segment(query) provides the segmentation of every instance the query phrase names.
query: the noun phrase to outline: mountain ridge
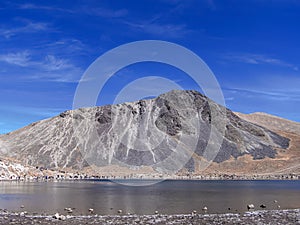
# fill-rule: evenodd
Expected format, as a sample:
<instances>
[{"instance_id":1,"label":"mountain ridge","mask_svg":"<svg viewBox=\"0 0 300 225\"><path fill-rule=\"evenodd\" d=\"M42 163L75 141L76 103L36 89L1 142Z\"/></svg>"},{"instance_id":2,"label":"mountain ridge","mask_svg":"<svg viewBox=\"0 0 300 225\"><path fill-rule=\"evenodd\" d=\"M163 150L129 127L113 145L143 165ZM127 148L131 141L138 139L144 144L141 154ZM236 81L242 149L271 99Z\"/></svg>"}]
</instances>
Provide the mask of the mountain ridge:
<instances>
[{"instance_id":1,"label":"mountain ridge","mask_svg":"<svg viewBox=\"0 0 300 225\"><path fill-rule=\"evenodd\" d=\"M289 145L289 139L263 127L254 124L240 118L230 110L215 103L198 92L194 91L183 91L175 90L161 95L156 98L114 105L99 106L66 111L54 117L33 123L16 131L0 136L0 142L8 149L1 155L13 157L20 160L25 164L43 166L51 168L79 168L91 165L95 165L101 167L116 164L131 167L151 166L155 171L164 172L171 170L178 171L176 164L184 163L184 169L191 172L201 172L201 165L206 161L211 161L206 151L214 117L221 120L222 116L226 117L225 135L219 151L215 156L212 161L219 164L225 162L231 158L237 159L244 155L249 155L255 160L267 158L276 158L277 148L286 149ZM216 123L216 138L221 132L218 123ZM176 157L171 160L169 156L174 153Z\"/></svg>"}]
</instances>

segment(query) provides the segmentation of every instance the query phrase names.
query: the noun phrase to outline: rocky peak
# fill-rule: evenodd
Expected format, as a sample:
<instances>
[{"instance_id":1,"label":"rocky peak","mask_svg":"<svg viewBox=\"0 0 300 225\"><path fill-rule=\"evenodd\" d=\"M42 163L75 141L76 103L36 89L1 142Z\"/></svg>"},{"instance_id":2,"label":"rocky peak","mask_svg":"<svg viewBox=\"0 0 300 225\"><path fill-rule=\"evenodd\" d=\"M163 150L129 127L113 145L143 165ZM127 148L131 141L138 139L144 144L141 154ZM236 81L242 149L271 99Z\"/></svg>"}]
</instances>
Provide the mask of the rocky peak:
<instances>
[{"instance_id":1,"label":"rocky peak","mask_svg":"<svg viewBox=\"0 0 300 225\"><path fill-rule=\"evenodd\" d=\"M16 158L26 163L34 166L55 167L80 167L89 165L104 166L115 164L131 167L152 166L156 171L164 172L163 167L167 170L176 170L179 163L185 162L185 168L194 172L199 166L199 160L210 160L205 151L211 136L212 126L216 126L214 139L222 135L221 128L221 118L225 117L224 137L213 161L218 163L247 154L251 155L254 160L269 157L276 157L276 148L288 148L289 140L263 127L253 124L242 119L224 107L219 105L196 91L174 90L156 97L157 98L115 105L110 105L79 109L66 111L52 118L40 121L6 135L0 136L0 142L4 144L8 150L5 154Z\"/></svg>"}]
</instances>

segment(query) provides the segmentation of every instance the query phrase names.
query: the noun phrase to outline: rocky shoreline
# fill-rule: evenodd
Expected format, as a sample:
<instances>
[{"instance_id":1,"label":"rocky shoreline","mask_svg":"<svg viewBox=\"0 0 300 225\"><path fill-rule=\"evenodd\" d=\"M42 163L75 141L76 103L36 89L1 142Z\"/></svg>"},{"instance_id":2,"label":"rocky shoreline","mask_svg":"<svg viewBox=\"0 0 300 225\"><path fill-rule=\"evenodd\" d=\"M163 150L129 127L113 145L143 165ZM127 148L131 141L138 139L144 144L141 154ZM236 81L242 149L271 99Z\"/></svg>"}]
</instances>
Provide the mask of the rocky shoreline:
<instances>
[{"instance_id":1,"label":"rocky shoreline","mask_svg":"<svg viewBox=\"0 0 300 225\"><path fill-rule=\"evenodd\" d=\"M53 181L73 181L106 180L112 180L110 181L119 180L125 180L123 181L130 180L163 180L300 180L300 175L296 174L284 174L262 175L247 175L225 174L218 174L196 175L191 175L185 176L187 175L173 176L162 176L148 175L148 176L144 174L140 175L118 176L108 176L102 175L104 176L82 174L72 173L63 173L63 174L52 171L52 175L27 176L1 176L0 181L19 181L23 182L30 181L44 182Z\"/></svg>"},{"instance_id":2,"label":"rocky shoreline","mask_svg":"<svg viewBox=\"0 0 300 225\"><path fill-rule=\"evenodd\" d=\"M72 180L99 180L103 179L107 180L122 179L129 179L172 180L300 180L300 174L298 173L263 174L238 174L216 173L206 173L202 174L188 173L182 173L175 175L166 175L155 173L152 171L144 171L140 173L136 171L132 173L129 172L123 173L119 170L111 172L99 172L95 175L93 169L89 172L73 170L51 169L41 167L25 166L18 162L14 162L10 160L5 160L0 158L0 181L49 181Z\"/></svg>"},{"instance_id":3,"label":"rocky shoreline","mask_svg":"<svg viewBox=\"0 0 300 225\"><path fill-rule=\"evenodd\" d=\"M290 209L288 210L271 210L251 211L240 214L236 213L218 214L197 214L196 212L189 214L163 215L159 214L153 215L100 215L78 216L71 216L69 215L58 217L54 215L28 215L24 213L10 212L4 210L0 210L0 224L42 224L46 225L53 224L64 224L68 225L83 224L125 225L126 224L154 224L158 225L167 224L171 225L188 224L246 224L294 224L300 224L300 209Z\"/></svg>"}]
</instances>

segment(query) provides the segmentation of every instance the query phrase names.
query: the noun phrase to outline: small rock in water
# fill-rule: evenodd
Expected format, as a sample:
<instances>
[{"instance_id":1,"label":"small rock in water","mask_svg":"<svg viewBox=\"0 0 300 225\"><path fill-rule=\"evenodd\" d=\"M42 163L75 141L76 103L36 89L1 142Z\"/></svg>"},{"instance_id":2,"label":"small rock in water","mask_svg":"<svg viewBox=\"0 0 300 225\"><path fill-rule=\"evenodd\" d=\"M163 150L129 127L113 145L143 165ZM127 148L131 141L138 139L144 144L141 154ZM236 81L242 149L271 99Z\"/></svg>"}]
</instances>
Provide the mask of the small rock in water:
<instances>
[{"instance_id":1,"label":"small rock in water","mask_svg":"<svg viewBox=\"0 0 300 225\"><path fill-rule=\"evenodd\" d=\"M72 213L73 212L72 208L68 207L68 208L63 209L69 213Z\"/></svg>"},{"instance_id":2,"label":"small rock in water","mask_svg":"<svg viewBox=\"0 0 300 225\"><path fill-rule=\"evenodd\" d=\"M24 208L24 205L21 205L20 208Z\"/></svg>"},{"instance_id":3,"label":"small rock in water","mask_svg":"<svg viewBox=\"0 0 300 225\"><path fill-rule=\"evenodd\" d=\"M94 209L93 208L89 208L89 212L92 213L94 212Z\"/></svg>"},{"instance_id":4,"label":"small rock in water","mask_svg":"<svg viewBox=\"0 0 300 225\"><path fill-rule=\"evenodd\" d=\"M262 204L261 203L260 208L266 208L266 205Z\"/></svg>"},{"instance_id":5,"label":"small rock in water","mask_svg":"<svg viewBox=\"0 0 300 225\"><path fill-rule=\"evenodd\" d=\"M254 205L253 204L249 204L248 206L247 204L247 209L250 210L250 209L254 209Z\"/></svg>"},{"instance_id":6,"label":"small rock in water","mask_svg":"<svg viewBox=\"0 0 300 225\"><path fill-rule=\"evenodd\" d=\"M209 209L206 207L207 206L203 207L203 209L201 210L206 211Z\"/></svg>"},{"instance_id":7,"label":"small rock in water","mask_svg":"<svg viewBox=\"0 0 300 225\"><path fill-rule=\"evenodd\" d=\"M195 210L194 209L192 213L195 214L198 212Z\"/></svg>"},{"instance_id":8,"label":"small rock in water","mask_svg":"<svg viewBox=\"0 0 300 225\"><path fill-rule=\"evenodd\" d=\"M274 199L274 203L277 203L279 201L275 200Z\"/></svg>"},{"instance_id":9,"label":"small rock in water","mask_svg":"<svg viewBox=\"0 0 300 225\"><path fill-rule=\"evenodd\" d=\"M229 206L228 210L232 210L231 209Z\"/></svg>"},{"instance_id":10,"label":"small rock in water","mask_svg":"<svg viewBox=\"0 0 300 225\"><path fill-rule=\"evenodd\" d=\"M280 205L278 205L277 208L280 209Z\"/></svg>"},{"instance_id":11,"label":"small rock in water","mask_svg":"<svg viewBox=\"0 0 300 225\"><path fill-rule=\"evenodd\" d=\"M155 214L158 214L158 211L155 211Z\"/></svg>"},{"instance_id":12,"label":"small rock in water","mask_svg":"<svg viewBox=\"0 0 300 225\"><path fill-rule=\"evenodd\" d=\"M118 213L122 213L122 210L118 210Z\"/></svg>"}]
</instances>

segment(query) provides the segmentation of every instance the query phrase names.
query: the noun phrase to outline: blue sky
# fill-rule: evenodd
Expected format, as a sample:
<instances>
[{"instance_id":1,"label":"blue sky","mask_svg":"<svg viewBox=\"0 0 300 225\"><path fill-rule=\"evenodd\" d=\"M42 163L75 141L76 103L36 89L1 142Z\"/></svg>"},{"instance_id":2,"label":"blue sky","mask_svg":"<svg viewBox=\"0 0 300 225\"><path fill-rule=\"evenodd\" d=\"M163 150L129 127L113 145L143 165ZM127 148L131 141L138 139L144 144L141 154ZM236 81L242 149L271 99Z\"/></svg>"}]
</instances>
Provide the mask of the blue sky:
<instances>
[{"instance_id":1,"label":"blue sky","mask_svg":"<svg viewBox=\"0 0 300 225\"><path fill-rule=\"evenodd\" d=\"M296 0L263 0L243 1L191 0L181 1L171 0L149 1L67 1L4 1L0 3L0 133L5 133L27 125L32 122L53 116L65 110L71 109L77 84L84 72L93 61L110 49L129 42L150 39L174 42L191 50L200 56L213 71L223 91L227 107L235 111L246 113L261 111L300 122L300 28L300 2ZM176 82L185 89L199 89L183 72L172 67L155 63L142 63L129 66L121 70L107 83L99 98L98 105L112 103L116 95L127 83L144 76L163 76ZM145 85L145 89L152 87Z\"/></svg>"}]
</instances>

